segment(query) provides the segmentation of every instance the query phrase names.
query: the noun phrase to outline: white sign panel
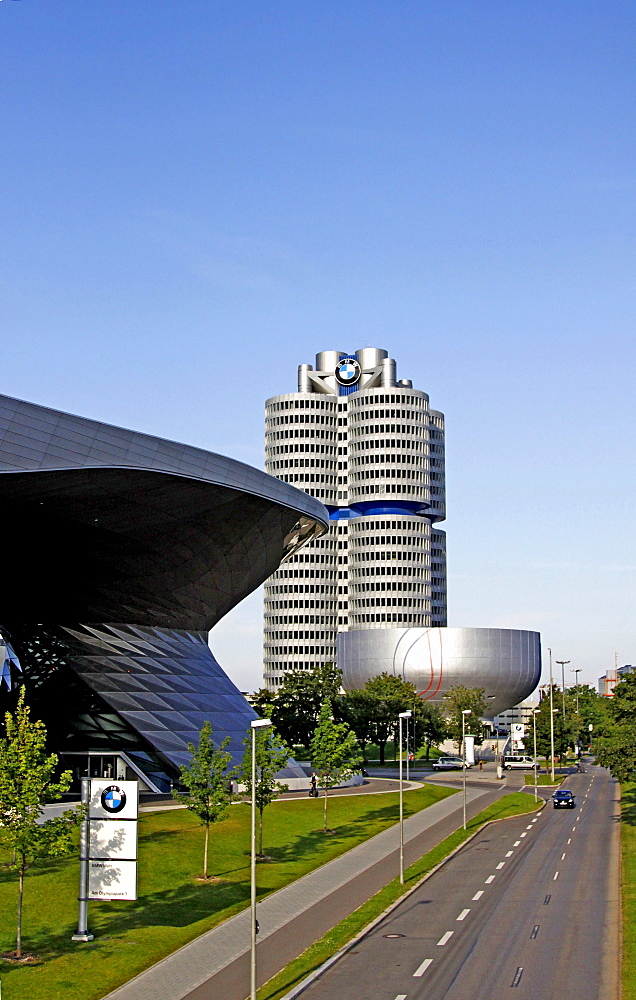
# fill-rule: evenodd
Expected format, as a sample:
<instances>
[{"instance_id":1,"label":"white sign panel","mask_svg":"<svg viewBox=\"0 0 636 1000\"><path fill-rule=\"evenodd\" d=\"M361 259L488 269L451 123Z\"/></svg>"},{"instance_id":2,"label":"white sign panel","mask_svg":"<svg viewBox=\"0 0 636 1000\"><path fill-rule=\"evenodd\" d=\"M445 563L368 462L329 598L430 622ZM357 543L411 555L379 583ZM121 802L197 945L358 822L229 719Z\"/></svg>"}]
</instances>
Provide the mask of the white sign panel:
<instances>
[{"instance_id":1,"label":"white sign panel","mask_svg":"<svg viewBox=\"0 0 636 1000\"><path fill-rule=\"evenodd\" d=\"M475 765L475 738L471 735L466 735L464 739L465 741L465 758L468 765Z\"/></svg>"},{"instance_id":2,"label":"white sign panel","mask_svg":"<svg viewBox=\"0 0 636 1000\"><path fill-rule=\"evenodd\" d=\"M108 779L92 779L89 812L90 819L111 819L124 820L137 819L138 813L138 783L134 781L123 781Z\"/></svg>"},{"instance_id":3,"label":"white sign panel","mask_svg":"<svg viewBox=\"0 0 636 1000\"><path fill-rule=\"evenodd\" d=\"M89 834L89 858L94 859L133 860L137 859L137 821L126 821L119 823L114 820L91 820Z\"/></svg>"},{"instance_id":4,"label":"white sign panel","mask_svg":"<svg viewBox=\"0 0 636 1000\"><path fill-rule=\"evenodd\" d=\"M136 877L137 865L135 861L92 860L88 862L88 899L117 900L136 900L137 896Z\"/></svg>"}]
</instances>

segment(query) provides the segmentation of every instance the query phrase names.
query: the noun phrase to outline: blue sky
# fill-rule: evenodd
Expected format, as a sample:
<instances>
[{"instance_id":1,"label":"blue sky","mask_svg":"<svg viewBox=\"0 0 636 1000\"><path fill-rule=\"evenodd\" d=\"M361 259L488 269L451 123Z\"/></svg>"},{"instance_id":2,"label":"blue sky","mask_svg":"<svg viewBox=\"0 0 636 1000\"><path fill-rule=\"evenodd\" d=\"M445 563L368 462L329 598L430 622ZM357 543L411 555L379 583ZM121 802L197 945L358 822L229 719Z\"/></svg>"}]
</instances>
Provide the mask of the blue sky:
<instances>
[{"instance_id":1,"label":"blue sky","mask_svg":"<svg viewBox=\"0 0 636 1000\"><path fill-rule=\"evenodd\" d=\"M614 662L636 662L634 489L635 147L634 117L636 9L632 3L468 2L238 0L0 0L1 245L0 296L1 392L190 443L262 465L263 400L296 387L296 365L329 348L384 347L447 418L449 625L537 628L558 659L570 659L589 683ZM260 683L260 598L255 594L215 629L213 649L241 688Z\"/></svg>"}]
</instances>

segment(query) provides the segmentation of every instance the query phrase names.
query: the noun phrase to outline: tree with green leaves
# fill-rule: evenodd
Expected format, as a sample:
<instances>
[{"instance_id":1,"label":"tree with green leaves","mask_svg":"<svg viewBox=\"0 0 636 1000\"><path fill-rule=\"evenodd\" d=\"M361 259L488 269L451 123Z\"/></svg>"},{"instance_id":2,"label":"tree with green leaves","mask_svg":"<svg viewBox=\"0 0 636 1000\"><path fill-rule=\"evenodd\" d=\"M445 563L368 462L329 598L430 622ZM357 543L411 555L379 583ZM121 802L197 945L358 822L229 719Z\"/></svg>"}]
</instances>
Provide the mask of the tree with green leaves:
<instances>
[{"instance_id":1,"label":"tree with green leaves","mask_svg":"<svg viewBox=\"0 0 636 1000\"><path fill-rule=\"evenodd\" d=\"M321 706L325 698L336 699L341 686L342 673L333 663L328 662L310 671L300 671L288 672L276 693L270 695L271 713L270 717L277 731L288 746L301 745L308 748L319 718Z\"/></svg>"},{"instance_id":2,"label":"tree with green leaves","mask_svg":"<svg viewBox=\"0 0 636 1000\"><path fill-rule=\"evenodd\" d=\"M83 809L75 807L52 819L42 821L42 809L47 802L59 800L71 785L72 775L70 771L63 772L57 781L53 780L58 764L58 755L46 753L47 730L41 721L32 721L23 686L20 692L15 714L7 713L5 718L6 736L0 740L0 844L5 847L12 858L9 867L18 873L18 885L16 957L22 958L22 922L25 874L32 864L47 858L68 854L72 848L72 833L83 817Z\"/></svg>"},{"instance_id":3,"label":"tree with green leaves","mask_svg":"<svg viewBox=\"0 0 636 1000\"><path fill-rule=\"evenodd\" d=\"M328 790L351 777L360 767L362 760L355 734L346 723L334 722L330 698L325 698L321 707L319 721L311 741L311 753L312 765L318 776L318 783L324 790L324 832L327 833L327 810Z\"/></svg>"},{"instance_id":4,"label":"tree with green leaves","mask_svg":"<svg viewBox=\"0 0 636 1000\"><path fill-rule=\"evenodd\" d=\"M282 792L288 790L288 786L275 780L275 775L286 766L291 754L278 735L272 727L260 727L255 729L255 759L256 769L255 800L259 814L258 857L263 857L263 810ZM251 798L252 794L252 734L250 730L243 741L245 749L238 773L239 781L245 785L247 795Z\"/></svg>"},{"instance_id":5,"label":"tree with green leaves","mask_svg":"<svg viewBox=\"0 0 636 1000\"><path fill-rule=\"evenodd\" d=\"M555 708L553 725L555 757L563 758L570 747L574 747L581 722L576 717L575 706L567 695L566 700L566 716L564 721L562 709L562 690L553 684L553 708ZM536 718L537 753L549 759L551 752L550 705L549 694L542 699Z\"/></svg>"},{"instance_id":6,"label":"tree with green leaves","mask_svg":"<svg viewBox=\"0 0 636 1000\"><path fill-rule=\"evenodd\" d=\"M441 708L424 701L418 696L412 706L413 717L410 724L414 733L414 749L424 744L426 751L425 759L430 760L430 748L437 745L445 739L447 734L447 723Z\"/></svg>"},{"instance_id":7,"label":"tree with green leaves","mask_svg":"<svg viewBox=\"0 0 636 1000\"><path fill-rule=\"evenodd\" d=\"M476 742L481 742L483 737L483 730L482 719L486 710L485 688L469 688L463 685L453 685L443 696L443 710L447 725L448 735L455 742L459 753L461 749L462 733L470 734L475 737ZM469 710L470 714L463 716L463 710Z\"/></svg>"},{"instance_id":8,"label":"tree with green leaves","mask_svg":"<svg viewBox=\"0 0 636 1000\"><path fill-rule=\"evenodd\" d=\"M363 690L368 697L370 735L372 741L378 746L380 754L380 763L384 763L386 746L389 740L396 740L399 713L412 709L418 700L415 686L411 683L403 681L400 677L383 672L367 681Z\"/></svg>"},{"instance_id":9,"label":"tree with green leaves","mask_svg":"<svg viewBox=\"0 0 636 1000\"><path fill-rule=\"evenodd\" d=\"M210 826L222 819L233 797L231 785L232 772L228 770L232 757L225 749L230 741L229 736L221 742L218 748L214 746L210 721L206 721L201 729L198 748L191 743L187 745L192 758L189 764L180 766L180 783L187 792L173 791L173 797L183 804L196 815L205 829L203 878L208 879L208 851Z\"/></svg>"},{"instance_id":10,"label":"tree with green leaves","mask_svg":"<svg viewBox=\"0 0 636 1000\"><path fill-rule=\"evenodd\" d=\"M623 676L618 684L614 687L613 698L607 700L607 713L610 724L601 729L602 736L597 736L594 730L593 750L598 764L608 768L613 776L620 781L633 780L636 776L636 673L628 673Z\"/></svg>"}]
</instances>

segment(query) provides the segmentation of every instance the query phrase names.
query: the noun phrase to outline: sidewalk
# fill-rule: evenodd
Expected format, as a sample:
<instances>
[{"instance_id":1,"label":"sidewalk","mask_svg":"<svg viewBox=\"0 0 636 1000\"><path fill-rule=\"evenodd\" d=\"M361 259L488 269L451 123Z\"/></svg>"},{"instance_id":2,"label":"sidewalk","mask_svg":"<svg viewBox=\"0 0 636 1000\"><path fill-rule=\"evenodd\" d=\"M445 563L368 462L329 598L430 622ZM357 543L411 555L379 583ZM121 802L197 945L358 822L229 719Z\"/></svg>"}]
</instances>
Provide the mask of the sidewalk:
<instances>
[{"instance_id":1,"label":"sidewalk","mask_svg":"<svg viewBox=\"0 0 636 1000\"><path fill-rule=\"evenodd\" d=\"M258 949L259 985L266 981L394 877L398 871L399 829L397 824L373 838L267 897L258 904L257 914L260 926ZM108 995L107 1000L231 1000L242 1000L249 995L249 961L250 917L248 909L199 937ZM454 831L461 822L462 795L455 795L436 803L407 819L404 824L405 862L407 866ZM468 813L471 817L497 799L506 788L493 789L470 788L467 792Z\"/></svg>"}]
</instances>

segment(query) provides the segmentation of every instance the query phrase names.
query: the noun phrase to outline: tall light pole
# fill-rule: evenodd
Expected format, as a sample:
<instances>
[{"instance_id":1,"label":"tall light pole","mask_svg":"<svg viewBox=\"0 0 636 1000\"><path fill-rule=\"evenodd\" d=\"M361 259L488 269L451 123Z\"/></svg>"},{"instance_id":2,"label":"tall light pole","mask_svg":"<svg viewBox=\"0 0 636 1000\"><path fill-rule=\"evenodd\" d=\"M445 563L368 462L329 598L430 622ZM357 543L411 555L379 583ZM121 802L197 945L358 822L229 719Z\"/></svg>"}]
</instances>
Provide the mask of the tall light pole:
<instances>
[{"instance_id":1,"label":"tall light pole","mask_svg":"<svg viewBox=\"0 0 636 1000\"><path fill-rule=\"evenodd\" d=\"M465 831L467 827L466 820L466 756L465 733L465 723L467 715L471 714L471 710L467 709L462 711L462 757L463 789L463 827Z\"/></svg>"},{"instance_id":2,"label":"tall light pole","mask_svg":"<svg viewBox=\"0 0 636 1000\"><path fill-rule=\"evenodd\" d=\"M564 670L564 666L568 664L571 661L556 661L562 668L562 709L564 725L565 725L566 712L565 705L565 689Z\"/></svg>"},{"instance_id":3,"label":"tall light pole","mask_svg":"<svg viewBox=\"0 0 636 1000\"><path fill-rule=\"evenodd\" d=\"M533 756L534 766L535 788L535 804L538 800L538 770L537 757L536 734L536 717L540 710L539 708L532 709L533 719L533 728L534 750Z\"/></svg>"},{"instance_id":4,"label":"tall light pole","mask_svg":"<svg viewBox=\"0 0 636 1000\"><path fill-rule=\"evenodd\" d=\"M576 701L576 714L579 715L579 688L578 675L581 671L581 668L576 668L571 670L571 672L575 673L575 679Z\"/></svg>"},{"instance_id":5,"label":"tall light pole","mask_svg":"<svg viewBox=\"0 0 636 1000\"><path fill-rule=\"evenodd\" d=\"M250 1000L256 1000L257 996L256 969L256 935L257 931L256 914L256 729L267 727L272 724L270 719L257 719L250 722L252 736L251 745L252 755L251 784L251 914L250 984Z\"/></svg>"},{"instance_id":6,"label":"tall light pole","mask_svg":"<svg viewBox=\"0 0 636 1000\"><path fill-rule=\"evenodd\" d=\"M411 716L411 710L399 714L399 738L400 754L399 777L399 799L400 829L400 883L404 885L404 866L403 847L404 843L403 830L403 748L402 744L403 724L404 719L408 720Z\"/></svg>"},{"instance_id":7,"label":"tall light pole","mask_svg":"<svg viewBox=\"0 0 636 1000\"><path fill-rule=\"evenodd\" d=\"M552 651L549 647L550 677L550 723L551 745L551 780L553 784L555 780L554 761L554 720L553 697L553 686L552 663Z\"/></svg>"}]
</instances>

